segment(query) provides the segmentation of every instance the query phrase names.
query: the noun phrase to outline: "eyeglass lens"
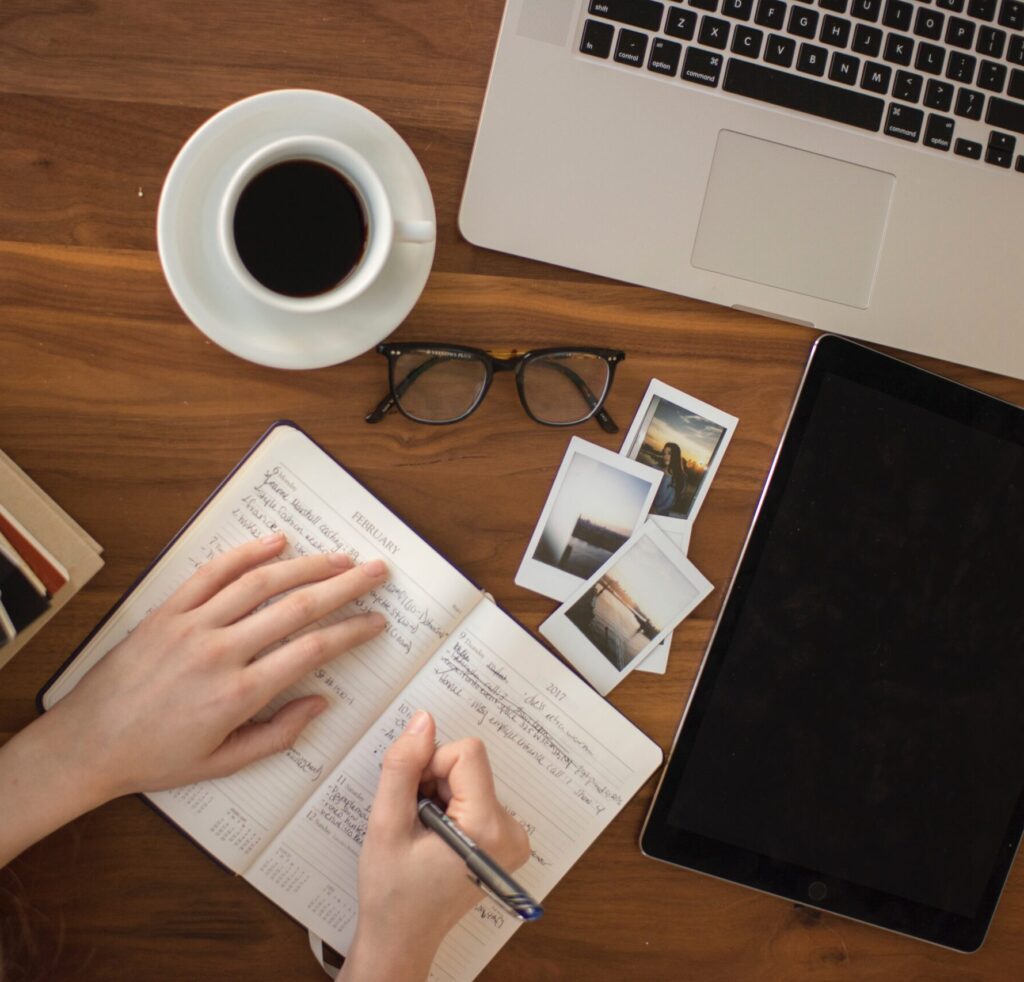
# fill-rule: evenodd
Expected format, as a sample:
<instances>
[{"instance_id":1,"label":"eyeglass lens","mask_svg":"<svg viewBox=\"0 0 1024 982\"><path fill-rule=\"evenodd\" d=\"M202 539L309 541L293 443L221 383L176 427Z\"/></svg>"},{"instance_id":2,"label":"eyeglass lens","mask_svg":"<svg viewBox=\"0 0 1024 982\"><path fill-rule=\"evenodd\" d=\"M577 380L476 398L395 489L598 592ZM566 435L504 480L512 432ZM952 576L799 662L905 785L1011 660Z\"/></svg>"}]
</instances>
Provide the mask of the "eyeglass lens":
<instances>
[{"instance_id":1,"label":"eyeglass lens","mask_svg":"<svg viewBox=\"0 0 1024 982\"><path fill-rule=\"evenodd\" d=\"M464 417L476 404L486 383L487 373L485 365L476 358L455 356L444 352L412 351L400 354L392 364L394 393L402 411L414 419L427 422L450 422Z\"/></svg>"},{"instance_id":2,"label":"eyeglass lens","mask_svg":"<svg viewBox=\"0 0 1024 982\"><path fill-rule=\"evenodd\" d=\"M523 397L531 413L539 420L545 423L563 425L581 422L593 414L604 398L609 383L610 371L607 361L598 355L579 352L565 352L542 355L526 361L523 366L521 380Z\"/></svg>"}]
</instances>

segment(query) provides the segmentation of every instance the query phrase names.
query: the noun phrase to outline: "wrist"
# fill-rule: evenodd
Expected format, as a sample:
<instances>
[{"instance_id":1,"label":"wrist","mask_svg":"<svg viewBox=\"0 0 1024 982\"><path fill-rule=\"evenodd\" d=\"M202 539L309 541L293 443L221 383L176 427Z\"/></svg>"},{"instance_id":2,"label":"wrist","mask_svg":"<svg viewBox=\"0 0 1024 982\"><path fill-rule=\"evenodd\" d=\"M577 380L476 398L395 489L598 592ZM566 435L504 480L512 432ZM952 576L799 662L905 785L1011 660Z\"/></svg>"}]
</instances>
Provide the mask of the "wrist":
<instances>
[{"instance_id":1,"label":"wrist","mask_svg":"<svg viewBox=\"0 0 1024 982\"><path fill-rule=\"evenodd\" d=\"M339 978L343 982L423 982L427 977L443 935L439 937L415 934L413 930L386 932L382 933L359 927Z\"/></svg>"}]
</instances>

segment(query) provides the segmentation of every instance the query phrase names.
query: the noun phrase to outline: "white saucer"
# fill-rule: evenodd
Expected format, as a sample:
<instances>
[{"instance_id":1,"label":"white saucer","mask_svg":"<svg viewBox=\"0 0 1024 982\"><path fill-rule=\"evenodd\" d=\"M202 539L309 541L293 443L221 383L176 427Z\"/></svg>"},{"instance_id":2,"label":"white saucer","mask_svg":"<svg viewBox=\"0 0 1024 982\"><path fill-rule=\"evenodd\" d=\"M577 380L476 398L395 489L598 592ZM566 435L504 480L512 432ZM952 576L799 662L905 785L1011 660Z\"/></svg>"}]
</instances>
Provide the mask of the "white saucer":
<instances>
[{"instance_id":1,"label":"white saucer","mask_svg":"<svg viewBox=\"0 0 1024 982\"><path fill-rule=\"evenodd\" d=\"M310 90L280 90L259 94L231 105L208 120L184 145L171 167L164 184L158 209L157 236L160 258L170 289L188 318L213 341L239 357L270 367L305 369L329 366L358 356L389 335L408 315L424 288L433 262L435 243L396 243L382 273L364 293L335 311L294 314L256 300L235 278L217 245L217 208L233 172L260 147L286 136L322 135L347 143L365 157L389 190L396 218L404 221L435 220L434 204L426 177L413 152L393 128L363 106L333 94Z\"/></svg>"}]
</instances>

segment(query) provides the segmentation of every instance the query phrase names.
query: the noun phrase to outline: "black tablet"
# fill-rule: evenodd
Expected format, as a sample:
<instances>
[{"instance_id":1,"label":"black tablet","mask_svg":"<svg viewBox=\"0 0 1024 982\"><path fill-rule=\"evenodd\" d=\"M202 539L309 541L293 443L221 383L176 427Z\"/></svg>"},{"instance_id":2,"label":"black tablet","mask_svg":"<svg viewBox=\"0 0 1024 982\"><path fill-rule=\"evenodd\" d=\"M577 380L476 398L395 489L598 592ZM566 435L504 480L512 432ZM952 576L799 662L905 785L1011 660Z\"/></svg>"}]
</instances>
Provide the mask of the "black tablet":
<instances>
[{"instance_id":1,"label":"black tablet","mask_svg":"<svg viewBox=\"0 0 1024 982\"><path fill-rule=\"evenodd\" d=\"M1024 809L1024 410L855 344L829 335L816 345L641 837L646 855L966 952L980 947L1020 839Z\"/></svg>"}]
</instances>

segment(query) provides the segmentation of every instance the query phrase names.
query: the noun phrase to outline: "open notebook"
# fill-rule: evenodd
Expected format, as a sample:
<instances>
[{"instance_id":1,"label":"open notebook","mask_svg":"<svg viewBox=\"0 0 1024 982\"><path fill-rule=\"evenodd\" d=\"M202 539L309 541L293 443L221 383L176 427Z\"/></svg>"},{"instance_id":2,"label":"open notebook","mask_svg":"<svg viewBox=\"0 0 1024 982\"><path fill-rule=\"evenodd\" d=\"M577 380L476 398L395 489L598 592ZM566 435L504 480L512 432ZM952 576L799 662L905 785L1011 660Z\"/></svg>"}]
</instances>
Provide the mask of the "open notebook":
<instances>
[{"instance_id":1,"label":"open notebook","mask_svg":"<svg viewBox=\"0 0 1024 982\"><path fill-rule=\"evenodd\" d=\"M281 422L270 429L43 691L42 704L49 709L105 654L211 556L261 534L283 529L291 542L285 556L343 549L359 562L381 556L389 563L390 580L358 603L363 610L379 609L390 620L386 632L307 677L273 701L264 716L297 695L326 694L330 704L289 750L248 767L232 776L147 796L201 846L343 954L352 942L357 914L357 863L384 752L418 707L433 713L441 741L476 735L486 742L500 800L530 833L532 857L516 876L537 898L546 895L661 763L661 750L536 641L295 426ZM432 969L432 979L472 980L514 932L517 922L489 900L482 900L445 939Z\"/></svg>"}]
</instances>

